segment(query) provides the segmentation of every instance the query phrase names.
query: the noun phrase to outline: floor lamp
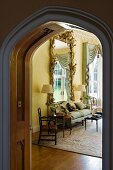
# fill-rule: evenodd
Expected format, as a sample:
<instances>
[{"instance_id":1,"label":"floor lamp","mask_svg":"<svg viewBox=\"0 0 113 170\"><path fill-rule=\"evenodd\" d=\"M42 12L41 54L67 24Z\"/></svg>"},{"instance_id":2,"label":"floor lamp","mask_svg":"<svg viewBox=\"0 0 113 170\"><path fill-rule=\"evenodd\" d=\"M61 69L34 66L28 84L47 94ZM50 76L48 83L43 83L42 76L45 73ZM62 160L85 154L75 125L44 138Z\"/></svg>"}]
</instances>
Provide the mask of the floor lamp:
<instances>
[{"instance_id":1,"label":"floor lamp","mask_svg":"<svg viewBox=\"0 0 113 170\"><path fill-rule=\"evenodd\" d=\"M41 93L46 93L47 95L47 104L46 102L47 108L47 115L49 115L49 107L48 107L51 102L50 99L50 94L53 94L53 88L51 84L44 84L42 88Z\"/></svg>"}]
</instances>

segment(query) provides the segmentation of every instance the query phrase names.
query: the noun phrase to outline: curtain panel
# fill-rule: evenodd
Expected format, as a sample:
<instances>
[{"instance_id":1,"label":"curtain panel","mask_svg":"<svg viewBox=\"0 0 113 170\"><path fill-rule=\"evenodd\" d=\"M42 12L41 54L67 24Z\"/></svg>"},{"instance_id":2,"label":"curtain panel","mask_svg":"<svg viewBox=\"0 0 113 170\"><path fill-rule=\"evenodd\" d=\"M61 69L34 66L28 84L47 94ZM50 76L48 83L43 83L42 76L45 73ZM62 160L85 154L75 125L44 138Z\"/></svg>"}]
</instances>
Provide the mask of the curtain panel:
<instances>
[{"instance_id":1,"label":"curtain panel","mask_svg":"<svg viewBox=\"0 0 113 170\"><path fill-rule=\"evenodd\" d=\"M96 55L102 54L102 50L100 45L98 43L98 45L86 43L83 43L83 58L82 62L83 60L82 65L82 83L86 85L86 91L88 91L89 74L89 64L91 64L94 60Z\"/></svg>"},{"instance_id":2,"label":"curtain panel","mask_svg":"<svg viewBox=\"0 0 113 170\"><path fill-rule=\"evenodd\" d=\"M87 52L88 54L87 49L87 43L83 43L83 51L82 64L82 84L85 84L86 86L86 73L87 59Z\"/></svg>"},{"instance_id":3,"label":"curtain panel","mask_svg":"<svg viewBox=\"0 0 113 170\"><path fill-rule=\"evenodd\" d=\"M67 99L69 102L71 95L70 97L71 92L70 77L70 67L69 66L71 62L70 53L65 53L67 54L58 54L54 56L58 59L58 60L60 64L62 67L62 68L66 69L66 85Z\"/></svg>"}]
</instances>

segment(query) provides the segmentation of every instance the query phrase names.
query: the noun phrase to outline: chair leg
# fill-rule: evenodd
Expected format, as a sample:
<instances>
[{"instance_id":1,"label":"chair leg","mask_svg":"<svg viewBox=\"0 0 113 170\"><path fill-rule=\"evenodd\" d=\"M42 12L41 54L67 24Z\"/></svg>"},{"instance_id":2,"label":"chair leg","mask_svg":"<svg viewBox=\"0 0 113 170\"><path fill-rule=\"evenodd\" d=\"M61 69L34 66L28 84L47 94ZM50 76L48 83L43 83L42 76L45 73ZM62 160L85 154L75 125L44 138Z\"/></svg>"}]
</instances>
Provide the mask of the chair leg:
<instances>
[{"instance_id":1,"label":"chair leg","mask_svg":"<svg viewBox=\"0 0 113 170\"><path fill-rule=\"evenodd\" d=\"M41 134L41 130L40 130L39 134L38 145L40 142Z\"/></svg>"},{"instance_id":2,"label":"chair leg","mask_svg":"<svg viewBox=\"0 0 113 170\"><path fill-rule=\"evenodd\" d=\"M82 126L84 126L84 120L82 120Z\"/></svg>"},{"instance_id":3,"label":"chair leg","mask_svg":"<svg viewBox=\"0 0 113 170\"><path fill-rule=\"evenodd\" d=\"M38 143L39 145L40 142L40 138L39 136Z\"/></svg>"},{"instance_id":4,"label":"chair leg","mask_svg":"<svg viewBox=\"0 0 113 170\"><path fill-rule=\"evenodd\" d=\"M71 121L71 117L70 119L70 133L71 135L72 126Z\"/></svg>"},{"instance_id":5,"label":"chair leg","mask_svg":"<svg viewBox=\"0 0 113 170\"><path fill-rule=\"evenodd\" d=\"M55 146L57 143L57 132L55 132Z\"/></svg>"}]
</instances>

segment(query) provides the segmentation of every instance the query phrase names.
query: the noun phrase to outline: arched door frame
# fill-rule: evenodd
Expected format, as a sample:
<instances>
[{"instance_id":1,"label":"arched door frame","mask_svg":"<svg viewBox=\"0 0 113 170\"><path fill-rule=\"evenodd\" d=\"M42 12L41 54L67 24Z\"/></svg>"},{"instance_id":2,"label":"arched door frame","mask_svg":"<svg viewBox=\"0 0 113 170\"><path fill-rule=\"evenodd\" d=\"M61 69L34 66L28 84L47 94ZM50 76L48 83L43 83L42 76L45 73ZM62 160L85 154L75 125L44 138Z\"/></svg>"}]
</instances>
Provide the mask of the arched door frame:
<instances>
[{"instance_id":1,"label":"arched door frame","mask_svg":"<svg viewBox=\"0 0 113 170\"><path fill-rule=\"evenodd\" d=\"M103 95L104 105L103 138L103 169L109 169L113 166L112 159L113 154L111 150L113 146L112 134L113 132L113 120L112 113L113 115L112 102L113 93L112 86L112 80L113 82L111 75L113 65L112 61L113 53L113 34L109 27L101 20L98 18L92 15L87 13L80 10L70 8L66 7L58 7L53 6L49 7L46 7L29 17L25 20L13 30L12 31L7 37L2 45L0 52L0 83L0 95L0 148L1 152L0 153L0 169L4 170L8 170L10 166L10 110L10 59L11 53L16 43L20 41L27 33L47 22L51 21L68 22L72 24L78 25L82 27L95 34L100 40L102 44L103 50L103 76L104 74L103 81L104 88Z\"/></svg>"}]
</instances>

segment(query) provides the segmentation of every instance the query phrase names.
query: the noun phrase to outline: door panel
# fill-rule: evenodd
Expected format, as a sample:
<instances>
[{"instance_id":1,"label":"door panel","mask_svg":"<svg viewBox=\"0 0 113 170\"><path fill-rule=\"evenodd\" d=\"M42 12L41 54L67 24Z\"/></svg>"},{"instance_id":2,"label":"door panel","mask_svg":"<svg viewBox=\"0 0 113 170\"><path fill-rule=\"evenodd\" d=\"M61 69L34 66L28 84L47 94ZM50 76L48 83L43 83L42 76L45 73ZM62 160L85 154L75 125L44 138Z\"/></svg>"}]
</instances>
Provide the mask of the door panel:
<instances>
[{"instance_id":1,"label":"door panel","mask_svg":"<svg viewBox=\"0 0 113 170\"><path fill-rule=\"evenodd\" d=\"M29 129L30 123L30 118L31 110L30 105L31 107L30 100L30 70L31 70L30 66L30 62L33 50L43 43L44 42L54 34L64 30L61 26L57 26L53 24L50 27L50 28L45 25L42 27L34 31L25 37L16 45L12 53L10 63L10 135L10 154L11 152L10 159L11 157L10 165L10 169L13 170L30 170L30 127ZM29 56L28 57L28 52L32 47L31 54L29 52Z\"/></svg>"},{"instance_id":2,"label":"door panel","mask_svg":"<svg viewBox=\"0 0 113 170\"><path fill-rule=\"evenodd\" d=\"M26 133L26 129L28 126L29 112L25 118L25 70L25 61L24 63L25 57L20 57L22 58L16 57L12 57L11 62L10 68L11 72L11 79L10 83L11 87L11 94L10 92L11 98L11 120L10 118L11 126L11 166L11 170L24 170L30 169L28 165L27 169L26 169L25 162L25 157L28 161L30 158L28 157L31 157L27 153L25 148L28 147L28 151L29 149L27 142L28 144L29 142L29 128L28 131L27 129L28 133ZM18 53L19 56L23 56L22 53ZM14 55L13 53L12 55Z\"/></svg>"},{"instance_id":3,"label":"door panel","mask_svg":"<svg viewBox=\"0 0 113 170\"><path fill-rule=\"evenodd\" d=\"M24 170L24 161L25 163L24 156L25 152L24 148L25 144L24 143L24 139L20 139L22 140L18 140L17 145L16 153L17 159L17 170Z\"/></svg>"}]
</instances>

